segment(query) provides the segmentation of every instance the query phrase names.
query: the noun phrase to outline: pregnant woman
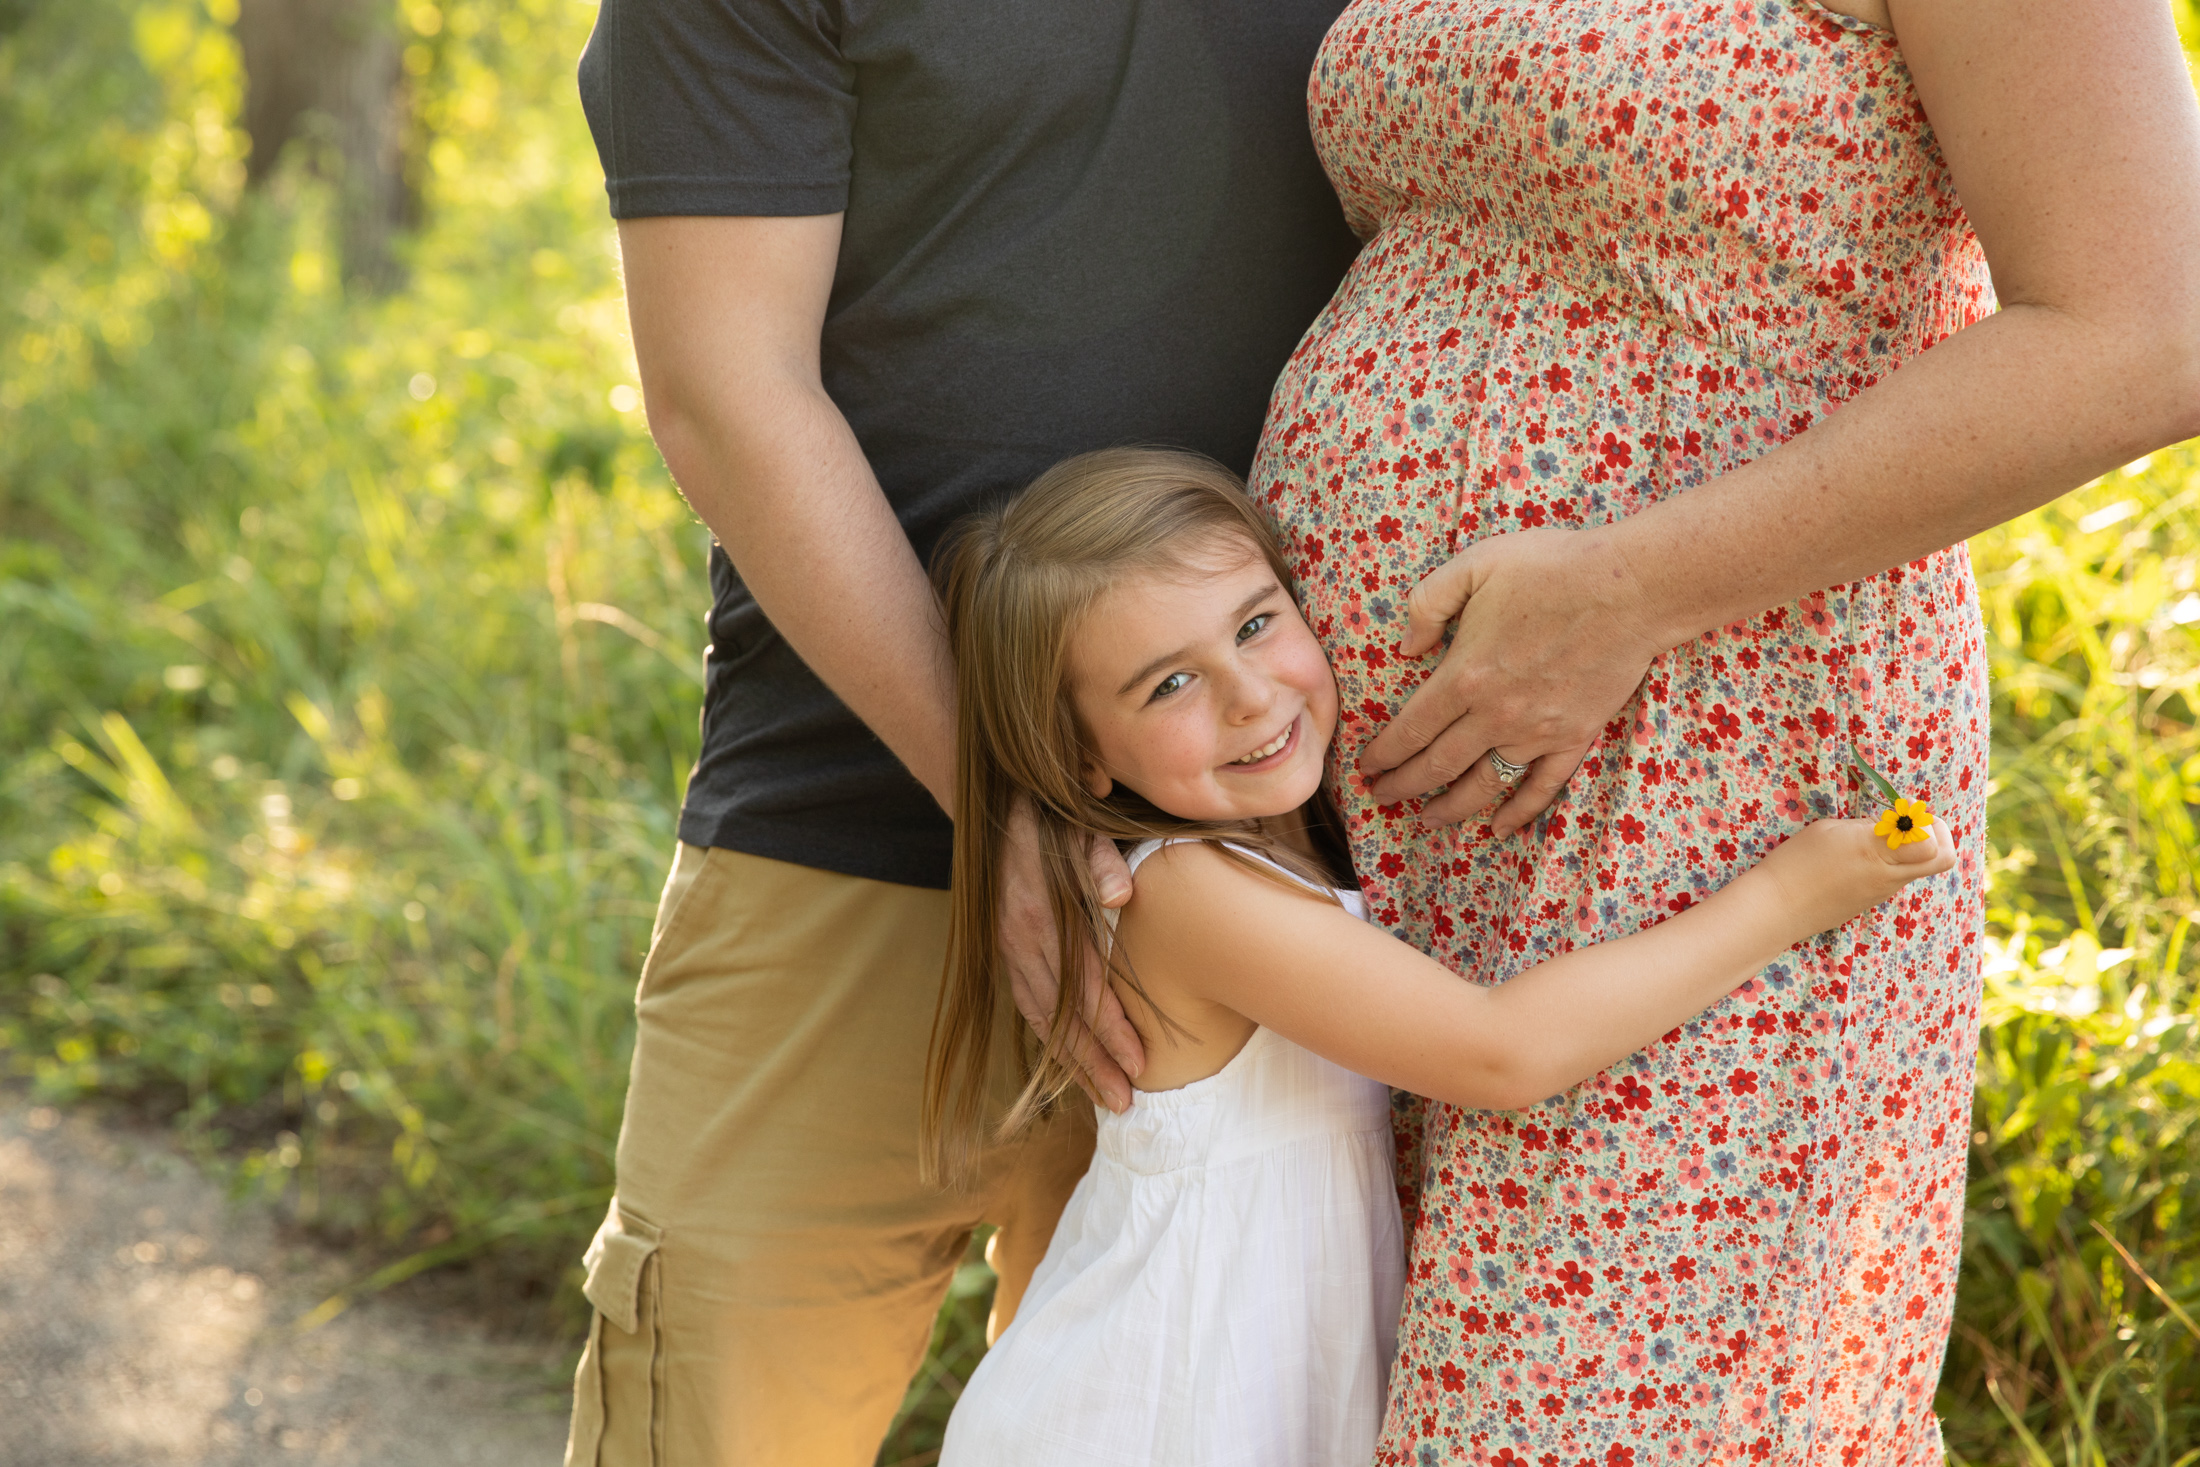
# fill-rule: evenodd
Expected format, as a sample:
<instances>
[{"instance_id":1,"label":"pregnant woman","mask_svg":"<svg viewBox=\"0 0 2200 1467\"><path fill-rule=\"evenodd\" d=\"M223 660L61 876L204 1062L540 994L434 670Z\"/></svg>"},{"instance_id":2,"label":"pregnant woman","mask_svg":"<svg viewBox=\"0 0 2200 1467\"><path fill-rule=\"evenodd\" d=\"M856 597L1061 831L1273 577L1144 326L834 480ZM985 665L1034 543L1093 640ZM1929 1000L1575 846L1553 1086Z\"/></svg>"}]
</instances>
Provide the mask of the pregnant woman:
<instances>
[{"instance_id":1,"label":"pregnant woman","mask_svg":"<svg viewBox=\"0 0 2200 1467\"><path fill-rule=\"evenodd\" d=\"M1380 1459L1391 1464L1939 1463L1931 1404L1953 1305L1970 1109L1989 715L1982 634L1963 538L2200 424L2200 119L2162 0L2105 0L2079 16L2036 0L1843 0L1841 13L1808 0L1358 0L1318 56L1309 108L1323 159L1367 247L1280 380L1253 486L1279 522L1344 696L1336 780L1373 917L1470 978L1497 983L1562 951L1629 933L1696 902L1813 817L1868 812L1849 767L1852 747L1938 811L1962 853L1957 870L1797 950L1722 1005L1582 1088L1523 1115L1439 1107L1400 1127L1411 1274Z\"/></svg>"}]
</instances>

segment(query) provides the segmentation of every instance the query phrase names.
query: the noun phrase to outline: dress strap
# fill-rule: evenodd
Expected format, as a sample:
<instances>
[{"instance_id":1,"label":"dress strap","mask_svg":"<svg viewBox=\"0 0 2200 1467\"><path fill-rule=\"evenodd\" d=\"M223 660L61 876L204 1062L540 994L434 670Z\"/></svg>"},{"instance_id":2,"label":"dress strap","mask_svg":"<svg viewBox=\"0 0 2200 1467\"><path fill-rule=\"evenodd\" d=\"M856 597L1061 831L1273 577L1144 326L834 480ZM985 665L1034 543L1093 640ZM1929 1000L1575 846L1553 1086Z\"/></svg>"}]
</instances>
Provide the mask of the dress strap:
<instances>
[{"instance_id":1,"label":"dress strap","mask_svg":"<svg viewBox=\"0 0 2200 1467\"><path fill-rule=\"evenodd\" d=\"M1134 878L1138 867L1149 857L1170 844L1189 843L1194 839L1187 837L1156 839L1142 842L1125 854L1125 863ZM1110 907L1104 909L1104 917L1110 932L1114 931L1119 922L1120 908Z\"/></svg>"},{"instance_id":2,"label":"dress strap","mask_svg":"<svg viewBox=\"0 0 2200 1467\"><path fill-rule=\"evenodd\" d=\"M1234 841L1209 841L1202 837L1180 836L1142 842L1125 855L1126 865L1134 875L1144 860L1167 846L1178 844L1196 844L1211 843L1221 845L1284 876L1293 883L1324 894L1336 894L1327 886L1309 881L1260 851ZM1111 925L1114 917L1114 909L1109 910Z\"/></svg>"},{"instance_id":3,"label":"dress strap","mask_svg":"<svg viewBox=\"0 0 2200 1467\"><path fill-rule=\"evenodd\" d=\"M1124 856L1126 865L1134 876L1138 867L1149 857L1170 844L1186 843L1193 838L1179 837L1177 838L1148 840L1137 845Z\"/></svg>"},{"instance_id":4,"label":"dress strap","mask_svg":"<svg viewBox=\"0 0 2200 1467\"><path fill-rule=\"evenodd\" d=\"M1893 33L1885 28L1863 19L1834 9L1818 0L1788 0L1790 7L1854 33L1872 36L1892 41Z\"/></svg>"}]
</instances>

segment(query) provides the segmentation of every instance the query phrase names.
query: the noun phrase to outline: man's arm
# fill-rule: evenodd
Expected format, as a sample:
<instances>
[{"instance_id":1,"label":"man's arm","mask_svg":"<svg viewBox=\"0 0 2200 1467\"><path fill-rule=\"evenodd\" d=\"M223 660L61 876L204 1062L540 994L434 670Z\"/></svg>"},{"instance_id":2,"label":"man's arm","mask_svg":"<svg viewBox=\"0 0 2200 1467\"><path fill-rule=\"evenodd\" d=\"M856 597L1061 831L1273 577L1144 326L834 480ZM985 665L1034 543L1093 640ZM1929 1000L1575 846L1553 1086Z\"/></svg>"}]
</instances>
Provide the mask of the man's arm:
<instances>
[{"instance_id":1,"label":"man's arm","mask_svg":"<svg viewBox=\"0 0 2200 1467\"><path fill-rule=\"evenodd\" d=\"M629 311L651 429L678 486L726 551L765 614L804 661L893 751L944 808L951 806L954 762L953 673L930 585L851 430L821 384L820 335L838 254L841 215L802 217L642 218L620 224Z\"/></svg>"},{"instance_id":2,"label":"man's arm","mask_svg":"<svg viewBox=\"0 0 2200 1467\"><path fill-rule=\"evenodd\" d=\"M805 217L662 217L625 220L620 229L630 321L652 432L677 484L726 552L767 617L809 667L872 729L946 810L953 808L954 675L935 596L847 421L821 385L820 341L841 238L842 215ZM1053 1007L1053 936L1045 902L1022 888L1038 881L1036 853L1012 851L1003 929L1022 1013L1049 1016ZM1087 1038L1073 1048L1097 1092L1122 1109L1143 1056L1136 1035L1104 983L1086 985L1104 1004L1088 1017L1102 1044ZM1096 877L1127 900L1130 881L1111 845L1095 854Z\"/></svg>"}]
</instances>

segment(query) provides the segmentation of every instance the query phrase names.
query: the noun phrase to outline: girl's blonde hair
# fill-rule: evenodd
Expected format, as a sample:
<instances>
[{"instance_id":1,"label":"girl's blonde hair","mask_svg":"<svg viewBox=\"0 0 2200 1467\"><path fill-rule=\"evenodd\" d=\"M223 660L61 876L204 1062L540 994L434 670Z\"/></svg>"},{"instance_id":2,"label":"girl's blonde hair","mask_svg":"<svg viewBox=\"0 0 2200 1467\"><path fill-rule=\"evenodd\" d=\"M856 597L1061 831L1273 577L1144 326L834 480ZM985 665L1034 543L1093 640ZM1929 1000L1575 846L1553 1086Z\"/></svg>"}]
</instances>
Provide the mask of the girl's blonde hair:
<instances>
[{"instance_id":1,"label":"girl's blonde hair","mask_svg":"<svg viewBox=\"0 0 2200 1467\"><path fill-rule=\"evenodd\" d=\"M957 674L957 775L949 952L930 1044L921 1128L924 1169L935 1181L969 1183L986 1141L1013 1135L1076 1083L1065 1045L1085 1004L1088 950L1103 954L1109 971L1144 998L1115 943L1089 867L1095 837L1126 843L1177 836L1229 841L1261 851L1308 880L1326 886L1334 878L1249 825L1179 820L1119 786L1107 799L1092 795L1084 777L1094 752L1072 706L1070 646L1077 627L1104 593L1130 573L1201 574L1200 561L1233 545L1260 554L1288 594L1293 580L1276 542L1234 475L1210 459L1179 451L1129 447L1089 453L1056 465L1011 503L961 523L934 563ZM1058 936L1059 989L1048 1035L1034 1055L1020 1045L1023 1091L997 1126L987 1124L997 1023L1021 1035L1006 1007L1009 977L997 934L1004 836L1020 799L1034 818L1044 883ZM1342 829L1325 794L1319 796L1317 826L1335 864L1343 857Z\"/></svg>"}]
</instances>

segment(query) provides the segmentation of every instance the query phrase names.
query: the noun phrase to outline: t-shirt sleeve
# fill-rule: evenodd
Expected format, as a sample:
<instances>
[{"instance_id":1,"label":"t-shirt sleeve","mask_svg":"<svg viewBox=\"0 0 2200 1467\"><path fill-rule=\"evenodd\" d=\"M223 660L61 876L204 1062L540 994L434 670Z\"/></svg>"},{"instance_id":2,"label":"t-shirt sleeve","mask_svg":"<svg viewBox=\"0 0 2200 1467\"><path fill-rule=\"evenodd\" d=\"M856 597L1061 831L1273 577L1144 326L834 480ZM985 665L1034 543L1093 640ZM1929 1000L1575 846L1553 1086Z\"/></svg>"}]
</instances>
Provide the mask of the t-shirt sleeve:
<instances>
[{"instance_id":1,"label":"t-shirt sleeve","mask_svg":"<svg viewBox=\"0 0 2200 1467\"><path fill-rule=\"evenodd\" d=\"M582 104L605 172L612 217L827 214L845 208L856 106L852 71L841 50L837 9L820 0L604 0L579 65Z\"/></svg>"}]
</instances>

